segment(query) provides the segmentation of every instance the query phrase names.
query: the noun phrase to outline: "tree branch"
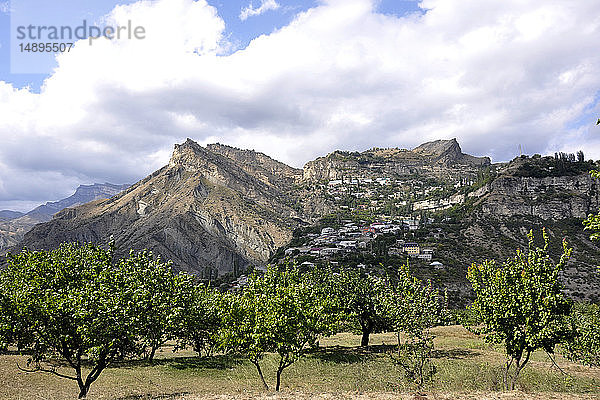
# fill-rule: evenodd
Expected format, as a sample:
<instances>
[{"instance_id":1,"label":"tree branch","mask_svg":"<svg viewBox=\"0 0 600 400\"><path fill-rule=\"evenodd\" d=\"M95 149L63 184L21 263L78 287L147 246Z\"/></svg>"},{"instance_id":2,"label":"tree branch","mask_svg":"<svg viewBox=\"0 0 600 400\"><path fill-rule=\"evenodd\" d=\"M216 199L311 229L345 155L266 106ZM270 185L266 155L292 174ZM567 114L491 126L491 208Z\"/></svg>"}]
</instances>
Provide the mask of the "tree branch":
<instances>
[{"instance_id":1,"label":"tree branch","mask_svg":"<svg viewBox=\"0 0 600 400\"><path fill-rule=\"evenodd\" d=\"M77 381L77 378L75 377L70 376L62 374L56 371L56 367L53 367L50 369L43 368L39 363L36 363L36 368L32 369L26 369L19 366L18 361L16 364L18 369L23 372L30 373L43 372L50 373L59 377L71 380L73 380Z\"/></svg>"},{"instance_id":2,"label":"tree branch","mask_svg":"<svg viewBox=\"0 0 600 400\"><path fill-rule=\"evenodd\" d=\"M551 361L554 366L564 375L569 377L572 378L572 376L565 372L556 362L554 357L547 351L545 351L547 355Z\"/></svg>"}]
</instances>

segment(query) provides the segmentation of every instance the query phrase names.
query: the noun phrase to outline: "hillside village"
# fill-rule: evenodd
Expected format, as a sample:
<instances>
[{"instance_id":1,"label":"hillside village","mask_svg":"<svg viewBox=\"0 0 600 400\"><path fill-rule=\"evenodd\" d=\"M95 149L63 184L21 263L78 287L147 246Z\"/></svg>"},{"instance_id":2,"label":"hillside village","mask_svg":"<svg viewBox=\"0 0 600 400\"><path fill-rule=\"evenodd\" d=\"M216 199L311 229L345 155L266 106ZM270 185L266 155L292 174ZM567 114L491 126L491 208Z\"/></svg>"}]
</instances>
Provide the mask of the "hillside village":
<instances>
[{"instance_id":1,"label":"hillside village","mask_svg":"<svg viewBox=\"0 0 600 400\"><path fill-rule=\"evenodd\" d=\"M37 225L24 235L19 247L50 248L65 240L80 241L90 237L115 237L116 249L147 248L172 261L179 269L193 273L198 279L226 289L239 289L245 285L249 272L291 260L305 269L323 266L357 268L393 274L408 261L414 274L448 291L451 300L458 304L469 295L464 273L470 264L488 259L502 260L521 246L529 229L549 228L553 245L560 245L560 237L571 237L575 248L572 275L577 277L570 289L578 298L597 296L592 272L596 270L596 252L581 234L581 220L600 205L600 195L588 173L596 164L579 155L558 153L553 157L521 156L505 164L491 164L489 158L465 155L455 139L426 143L412 150L394 149L372 149L361 153L338 151L309 162L301 169L290 167L263 154L217 144L204 147L188 140L176 146L168 165L114 197L59 211L50 222Z\"/></svg>"},{"instance_id":2,"label":"hillside village","mask_svg":"<svg viewBox=\"0 0 600 400\"><path fill-rule=\"evenodd\" d=\"M468 192L476 182L476 177L461 178L454 180L415 177L392 177L388 175L379 175L373 170L360 175L344 177L320 182L314 189L333 201L336 210L315 226L297 230L290 244L273 258L278 261L292 260L303 268L310 268L316 265L338 265L355 259L358 267L370 268L391 258L402 264L408 259L422 267L437 270L447 267L436 256L435 245L445 236L444 229L432 226L436 220L443 220L444 216L438 212L464 202L467 197L464 193Z\"/></svg>"},{"instance_id":3,"label":"hillside village","mask_svg":"<svg viewBox=\"0 0 600 400\"><path fill-rule=\"evenodd\" d=\"M395 222L376 222L363 226L359 226L348 220L343 220L344 225L338 228L332 227L323 227L320 233L309 233L304 237L305 241L304 245L296 247L290 247L285 250L285 256L292 258L308 255L324 260L328 260L336 256L354 253L369 252L373 253L373 244L379 235L385 234L403 237L405 232L418 229L421 225L421 221L417 218L407 217ZM419 243L397 239L394 244L386 249L388 255L399 256L404 255L426 261L432 261L434 253L433 249L420 247ZM440 266L440 263L432 263L432 266Z\"/></svg>"},{"instance_id":4,"label":"hillside village","mask_svg":"<svg viewBox=\"0 0 600 400\"><path fill-rule=\"evenodd\" d=\"M587 172L593 164L573 155L557 154L553 157L522 156L506 164L496 164L482 168L476 173L465 170L463 176L437 177L417 172L406 176L380 171L369 167L313 182L310 189L329 199L334 205L334 210L314 225L296 229L290 243L276 253L270 262L283 263L289 259L304 268L349 266L392 273L408 260L411 270L423 279L429 279L448 290L453 301L459 302L470 294L464 289L465 271L471 263L491 259L505 259L515 247L520 247L529 229L534 229L539 237L542 227L550 228L553 246L560 244L560 237L574 237L573 232L581 231L581 220L592 203L586 203L585 193L595 193ZM582 248L590 249L587 243L575 243L576 254L572 261L574 276L587 276L593 261ZM576 297L595 296L593 289L582 291L578 282L569 287ZM502 232L493 236L491 232Z\"/></svg>"}]
</instances>

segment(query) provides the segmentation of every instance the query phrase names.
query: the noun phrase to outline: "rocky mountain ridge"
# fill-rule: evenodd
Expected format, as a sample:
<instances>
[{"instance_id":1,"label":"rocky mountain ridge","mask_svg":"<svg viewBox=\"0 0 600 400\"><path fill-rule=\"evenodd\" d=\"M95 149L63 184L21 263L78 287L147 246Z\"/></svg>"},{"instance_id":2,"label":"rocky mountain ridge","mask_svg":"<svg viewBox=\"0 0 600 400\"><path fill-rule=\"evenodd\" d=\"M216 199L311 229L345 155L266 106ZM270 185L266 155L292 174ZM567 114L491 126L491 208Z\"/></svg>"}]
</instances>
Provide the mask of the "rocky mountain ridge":
<instances>
[{"instance_id":1,"label":"rocky mountain ridge","mask_svg":"<svg viewBox=\"0 0 600 400\"><path fill-rule=\"evenodd\" d=\"M415 175L438 178L449 177L471 176L476 175L479 169L490 165L491 161L488 157L476 157L462 153L462 149L455 138L448 140L441 140L425 143L412 150L393 148L380 149L376 148L360 153L356 152L338 151L309 162L303 168L303 179L309 181L334 180L341 179L345 176L354 175L370 176L381 175L396 177Z\"/></svg>"},{"instance_id":2,"label":"rocky mountain ridge","mask_svg":"<svg viewBox=\"0 0 600 400\"><path fill-rule=\"evenodd\" d=\"M192 272L206 279L238 269L242 270L252 265L263 265L274 250L285 244L294 228L306 218L296 205L296 199L289 197L294 180L285 174L294 174L294 170L259 153L249 153L220 145L203 147L189 140L180 145L176 145L168 165L140 181L124 192L110 199L91 203L61 212L50 222L38 225L27 234L21 244L33 248L50 248L63 241L84 241L105 242L112 236L119 251L124 252L133 249L149 248L162 257L173 261L177 268Z\"/></svg>"},{"instance_id":3,"label":"rocky mountain ridge","mask_svg":"<svg viewBox=\"0 0 600 400\"><path fill-rule=\"evenodd\" d=\"M25 233L29 231L32 227L39 223L50 221L54 214L66 208L81 205L98 199L109 198L126 189L130 185L117 185L109 183L97 184L90 185L80 185L76 190L74 194L64 199L58 201L45 203L26 213L22 213L7 211L2 211L3 215L10 216L10 218L0 219L0 252L4 249L17 244L23 239Z\"/></svg>"}]
</instances>

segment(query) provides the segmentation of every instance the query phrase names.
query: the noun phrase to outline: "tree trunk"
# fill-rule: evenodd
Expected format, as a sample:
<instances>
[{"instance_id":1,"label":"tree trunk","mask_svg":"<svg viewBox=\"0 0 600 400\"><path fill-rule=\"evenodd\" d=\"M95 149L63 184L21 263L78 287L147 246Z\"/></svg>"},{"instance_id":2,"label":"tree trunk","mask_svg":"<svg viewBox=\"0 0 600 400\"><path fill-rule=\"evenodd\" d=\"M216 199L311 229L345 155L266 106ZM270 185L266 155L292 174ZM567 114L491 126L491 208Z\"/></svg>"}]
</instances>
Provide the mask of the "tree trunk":
<instances>
[{"instance_id":1,"label":"tree trunk","mask_svg":"<svg viewBox=\"0 0 600 400\"><path fill-rule=\"evenodd\" d=\"M278 369L277 374L276 389L277 393L280 389L280 385L282 369Z\"/></svg>"},{"instance_id":2,"label":"tree trunk","mask_svg":"<svg viewBox=\"0 0 600 400\"><path fill-rule=\"evenodd\" d=\"M151 363L153 363L154 357L157 349L154 345L153 347L152 345L150 353L148 357L148 361Z\"/></svg>"},{"instance_id":3,"label":"tree trunk","mask_svg":"<svg viewBox=\"0 0 600 400\"><path fill-rule=\"evenodd\" d=\"M265 388L268 392L269 388L265 380L264 376L260 367L259 363L257 362L252 361L253 363L256 367L259 375Z\"/></svg>"},{"instance_id":4,"label":"tree trunk","mask_svg":"<svg viewBox=\"0 0 600 400\"><path fill-rule=\"evenodd\" d=\"M362 335L361 342L361 346L363 347L367 347L369 343L369 339L370 333L369 331L363 330Z\"/></svg>"},{"instance_id":5,"label":"tree trunk","mask_svg":"<svg viewBox=\"0 0 600 400\"><path fill-rule=\"evenodd\" d=\"M363 347L368 347L370 335L372 331L372 328L370 324L362 328L362 332L361 345Z\"/></svg>"},{"instance_id":6,"label":"tree trunk","mask_svg":"<svg viewBox=\"0 0 600 400\"><path fill-rule=\"evenodd\" d=\"M86 385L82 383L79 383L80 391L79 396L78 394L78 399L84 399L86 398L89 391L89 386Z\"/></svg>"}]
</instances>

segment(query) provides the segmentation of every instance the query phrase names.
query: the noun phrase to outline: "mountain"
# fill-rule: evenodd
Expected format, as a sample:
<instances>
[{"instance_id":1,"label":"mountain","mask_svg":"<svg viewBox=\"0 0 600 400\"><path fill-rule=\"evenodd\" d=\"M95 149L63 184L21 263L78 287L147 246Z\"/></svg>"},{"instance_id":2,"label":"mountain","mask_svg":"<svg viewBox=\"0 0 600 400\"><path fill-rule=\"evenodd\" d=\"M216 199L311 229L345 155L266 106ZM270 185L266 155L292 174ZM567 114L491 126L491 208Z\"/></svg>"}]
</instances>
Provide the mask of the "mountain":
<instances>
[{"instance_id":1,"label":"mountain","mask_svg":"<svg viewBox=\"0 0 600 400\"><path fill-rule=\"evenodd\" d=\"M54 214L66 208L81 205L97 199L109 198L120 192L128 187L128 185L116 185L108 183L102 184L82 185L77 188L74 194L64 199L54 202L49 202L34 209L26 214L9 211L4 211L0 212L0 251L17 244L23 239L24 234L30 230L34 225L51 220ZM2 215L12 216L12 218L1 219Z\"/></svg>"},{"instance_id":2,"label":"mountain","mask_svg":"<svg viewBox=\"0 0 600 400\"><path fill-rule=\"evenodd\" d=\"M0 213L0 221L6 221L14 219L20 217L24 215L24 213L15 211L7 210L1 210Z\"/></svg>"},{"instance_id":3,"label":"mountain","mask_svg":"<svg viewBox=\"0 0 600 400\"><path fill-rule=\"evenodd\" d=\"M110 199L97 201L58 213L51 222L38 225L27 234L19 247L40 248L51 248L64 241L82 241L105 242L114 237L117 249L123 252L133 249L149 248L166 259L172 260L178 268L209 278L228 272L245 269L250 266L264 264L274 250L286 244L296 226L310 222L312 215L303 211L310 208L302 203L301 197L294 194L296 190L294 183L301 175L301 171L276 161L261 153L238 149L218 144L203 147L188 139L182 145L176 145L168 165L137 183L124 192Z\"/></svg>"},{"instance_id":4,"label":"mountain","mask_svg":"<svg viewBox=\"0 0 600 400\"><path fill-rule=\"evenodd\" d=\"M419 175L423 177L442 178L453 178L471 176L476 176L479 169L490 165L490 159L486 157L475 157L463 153L456 139L441 140L425 143L412 150L393 148L375 148L361 153L357 152L337 151L309 162L304 166L303 178L310 181L333 180L341 179L345 176L380 176L384 175L392 178Z\"/></svg>"}]
</instances>

